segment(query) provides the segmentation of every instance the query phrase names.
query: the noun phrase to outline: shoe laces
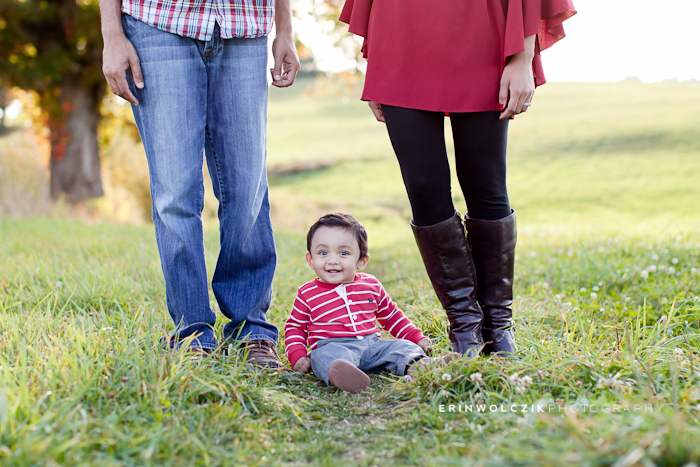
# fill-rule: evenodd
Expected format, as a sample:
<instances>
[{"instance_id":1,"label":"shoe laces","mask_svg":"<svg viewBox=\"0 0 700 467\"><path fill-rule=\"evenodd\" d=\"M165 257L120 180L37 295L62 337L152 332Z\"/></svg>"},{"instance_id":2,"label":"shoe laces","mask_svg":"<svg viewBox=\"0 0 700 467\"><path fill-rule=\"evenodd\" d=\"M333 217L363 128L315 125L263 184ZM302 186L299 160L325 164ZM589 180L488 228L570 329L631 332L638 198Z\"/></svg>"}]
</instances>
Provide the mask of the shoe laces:
<instances>
[{"instance_id":1,"label":"shoe laces","mask_svg":"<svg viewBox=\"0 0 700 467\"><path fill-rule=\"evenodd\" d=\"M246 346L249 352L249 355L258 354L267 354L272 353L276 355L275 346L272 342L264 339L260 339L258 340L253 340L248 342Z\"/></svg>"}]
</instances>

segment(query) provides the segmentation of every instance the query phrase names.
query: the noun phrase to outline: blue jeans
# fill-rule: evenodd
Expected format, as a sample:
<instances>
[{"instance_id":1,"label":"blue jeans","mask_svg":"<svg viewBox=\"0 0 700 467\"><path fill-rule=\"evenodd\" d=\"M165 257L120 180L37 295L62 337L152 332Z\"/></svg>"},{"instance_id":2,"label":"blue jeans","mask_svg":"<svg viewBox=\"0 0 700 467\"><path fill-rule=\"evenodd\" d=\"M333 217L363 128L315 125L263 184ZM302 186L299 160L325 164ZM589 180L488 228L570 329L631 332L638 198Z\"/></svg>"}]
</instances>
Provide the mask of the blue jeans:
<instances>
[{"instance_id":1,"label":"blue jeans","mask_svg":"<svg viewBox=\"0 0 700 467\"><path fill-rule=\"evenodd\" d=\"M161 31L124 14L122 18L125 33L138 52L145 83L143 90L135 88L131 73L127 73L130 88L141 104L132 108L148 159L155 231L165 281L168 310L176 326L173 345L178 346L183 339L193 336L190 346L214 349L218 343L213 331L216 317L210 305L201 215L204 203L203 160L205 156L216 197L219 201L220 243L221 247L212 282L213 291L222 312L231 321L224 326L224 339L264 339L277 343L278 329L266 321L266 312L270 306L276 257L270 214L266 166L267 79L267 38L221 40L217 24L212 40L204 42Z\"/></svg>"},{"instance_id":2,"label":"blue jeans","mask_svg":"<svg viewBox=\"0 0 700 467\"><path fill-rule=\"evenodd\" d=\"M361 340L356 337L342 338L330 338L319 341L315 349L311 351L310 358L311 366L315 376L330 384L328 373L331 364L338 359L346 360L361 370L367 373L377 373L383 371L388 371L400 376L406 376L407 366L427 356L418 344L402 339L382 339L373 334L364 336Z\"/></svg>"}]
</instances>

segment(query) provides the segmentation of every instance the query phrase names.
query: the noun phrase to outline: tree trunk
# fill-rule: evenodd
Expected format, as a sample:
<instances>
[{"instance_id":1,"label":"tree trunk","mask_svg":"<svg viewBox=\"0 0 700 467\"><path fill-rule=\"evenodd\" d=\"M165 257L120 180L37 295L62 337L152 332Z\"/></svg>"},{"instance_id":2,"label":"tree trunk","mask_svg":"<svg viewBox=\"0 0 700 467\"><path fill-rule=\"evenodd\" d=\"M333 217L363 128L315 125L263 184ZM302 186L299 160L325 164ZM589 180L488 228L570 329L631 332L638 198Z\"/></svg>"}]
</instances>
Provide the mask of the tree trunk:
<instances>
[{"instance_id":1,"label":"tree trunk","mask_svg":"<svg viewBox=\"0 0 700 467\"><path fill-rule=\"evenodd\" d=\"M3 113L0 117L0 132L5 129L5 121L6 105L7 91L4 87L0 87L0 111Z\"/></svg>"},{"instance_id":2,"label":"tree trunk","mask_svg":"<svg viewBox=\"0 0 700 467\"><path fill-rule=\"evenodd\" d=\"M96 89L84 88L71 85L61 87L61 102L64 118L60 121L50 123L51 134L50 185L51 198L56 199L63 192L69 202L76 203L89 198L99 197L103 195L97 137L97 126L100 116Z\"/></svg>"}]
</instances>

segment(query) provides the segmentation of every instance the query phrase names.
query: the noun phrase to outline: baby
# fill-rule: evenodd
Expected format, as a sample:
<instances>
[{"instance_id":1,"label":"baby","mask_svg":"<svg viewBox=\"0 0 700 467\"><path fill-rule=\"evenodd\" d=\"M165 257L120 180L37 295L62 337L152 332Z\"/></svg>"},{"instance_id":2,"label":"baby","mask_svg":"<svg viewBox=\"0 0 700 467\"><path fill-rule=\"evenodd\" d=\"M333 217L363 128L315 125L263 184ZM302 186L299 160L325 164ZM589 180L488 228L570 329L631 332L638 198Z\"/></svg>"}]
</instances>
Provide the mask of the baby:
<instances>
[{"instance_id":1,"label":"baby","mask_svg":"<svg viewBox=\"0 0 700 467\"><path fill-rule=\"evenodd\" d=\"M286 354L294 371L306 373L312 370L316 376L334 387L353 393L370 387L370 378L365 374L387 370L400 376L408 375L416 369L440 365L451 360L453 355L437 358L427 358L432 349L431 341L410 321L390 298L379 281L373 275L356 272L365 268L369 260L366 230L352 215L338 213L323 216L308 231L306 259L310 268L317 274L316 278L299 287L291 313L285 324ZM380 339L376 321L396 339ZM307 345L312 350L309 356Z\"/></svg>"}]
</instances>

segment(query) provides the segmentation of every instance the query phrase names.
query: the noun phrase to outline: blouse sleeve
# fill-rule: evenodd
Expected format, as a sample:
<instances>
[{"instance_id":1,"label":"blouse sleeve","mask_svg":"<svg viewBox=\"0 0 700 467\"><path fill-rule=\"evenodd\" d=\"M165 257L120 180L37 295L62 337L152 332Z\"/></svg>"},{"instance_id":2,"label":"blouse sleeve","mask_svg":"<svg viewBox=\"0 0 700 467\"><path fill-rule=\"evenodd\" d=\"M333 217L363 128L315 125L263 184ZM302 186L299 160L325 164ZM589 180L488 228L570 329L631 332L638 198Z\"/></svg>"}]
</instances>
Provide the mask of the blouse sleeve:
<instances>
[{"instance_id":1,"label":"blouse sleeve","mask_svg":"<svg viewBox=\"0 0 700 467\"><path fill-rule=\"evenodd\" d=\"M369 18L373 0L346 0L339 19L343 22L349 24L349 32L364 37L362 49L363 57L367 59L367 51L369 23Z\"/></svg>"},{"instance_id":2,"label":"blouse sleeve","mask_svg":"<svg viewBox=\"0 0 700 467\"><path fill-rule=\"evenodd\" d=\"M564 21L574 15L576 11L571 0L501 0L507 3L506 18L505 57L509 57L525 50L524 38L537 34L536 49L533 64L536 86L546 83L541 62L540 52L550 47L565 36L563 25Z\"/></svg>"}]
</instances>

